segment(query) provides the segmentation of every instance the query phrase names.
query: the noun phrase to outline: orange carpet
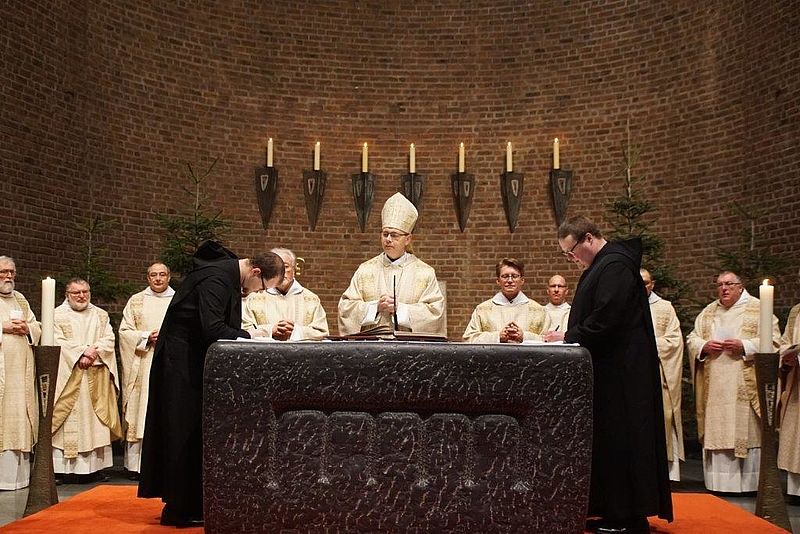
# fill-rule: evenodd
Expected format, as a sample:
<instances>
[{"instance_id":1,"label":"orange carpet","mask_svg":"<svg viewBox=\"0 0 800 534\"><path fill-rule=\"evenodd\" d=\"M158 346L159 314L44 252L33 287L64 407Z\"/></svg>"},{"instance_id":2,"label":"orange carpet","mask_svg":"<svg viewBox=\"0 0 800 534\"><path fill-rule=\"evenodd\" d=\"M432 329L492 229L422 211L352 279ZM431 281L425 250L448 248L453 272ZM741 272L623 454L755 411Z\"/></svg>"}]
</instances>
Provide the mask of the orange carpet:
<instances>
[{"instance_id":1,"label":"orange carpet","mask_svg":"<svg viewBox=\"0 0 800 534\"><path fill-rule=\"evenodd\" d=\"M107 485L96 487L43 511L0 528L0 533L54 533L58 534L100 532L111 534L177 532L174 528L159 526L158 521L162 505L159 499L136 499L136 486L117 486ZM673 500L676 517L674 523L651 519L651 532L661 534L709 534L738 533L757 534L764 533L785 534L785 531L719 498L706 494L674 493ZM203 532L202 528L179 530L186 534Z\"/></svg>"}]
</instances>

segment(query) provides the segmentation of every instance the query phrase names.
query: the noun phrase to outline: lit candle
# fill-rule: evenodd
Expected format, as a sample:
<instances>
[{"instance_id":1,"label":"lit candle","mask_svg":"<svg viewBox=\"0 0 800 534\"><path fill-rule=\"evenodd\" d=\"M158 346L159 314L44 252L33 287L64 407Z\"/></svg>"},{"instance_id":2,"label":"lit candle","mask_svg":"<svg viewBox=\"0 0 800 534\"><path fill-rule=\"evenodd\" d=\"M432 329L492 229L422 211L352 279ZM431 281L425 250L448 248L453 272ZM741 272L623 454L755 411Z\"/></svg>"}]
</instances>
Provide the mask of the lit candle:
<instances>
[{"instance_id":1,"label":"lit candle","mask_svg":"<svg viewBox=\"0 0 800 534\"><path fill-rule=\"evenodd\" d=\"M320 168L320 143L318 140L315 145L314 152L314 170L319 172Z\"/></svg>"},{"instance_id":2,"label":"lit candle","mask_svg":"<svg viewBox=\"0 0 800 534\"><path fill-rule=\"evenodd\" d=\"M458 171L458 172L462 173L465 172L465 153L464 144L465 143L461 142L459 148Z\"/></svg>"},{"instance_id":3,"label":"lit candle","mask_svg":"<svg viewBox=\"0 0 800 534\"><path fill-rule=\"evenodd\" d=\"M48 277L42 281L42 305L41 309L42 327L42 331L40 344L43 346L54 346L54 319L55 297L55 279Z\"/></svg>"},{"instance_id":4,"label":"lit candle","mask_svg":"<svg viewBox=\"0 0 800 534\"><path fill-rule=\"evenodd\" d=\"M560 167L559 141L556 137L553 142L553 169L559 169Z\"/></svg>"},{"instance_id":5,"label":"lit candle","mask_svg":"<svg viewBox=\"0 0 800 534\"><path fill-rule=\"evenodd\" d=\"M267 167L273 167L273 139L269 137L268 141L267 150Z\"/></svg>"},{"instance_id":6,"label":"lit candle","mask_svg":"<svg viewBox=\"0 0 800 534\"><path fill-rule=\"evenodd\" d=\"M362 172L365 172L364 173L368 172L368 144L365 142L362 149Z\"/></svg>"},{"instance_id":7,"label":"lit candle","mask_svg":"<svg viewBox=\"0 0 800 534\"><path fill-rule=\"evenodd\" d=\"M409 153L409 172L413 174L414 172L415 174L415 147L414 143L411 143Z\"/></svg>"},{"instance_id":8,"label":"lit candle","mask_svg":"<svg viewBox=\"0 0 800 534\"><path fill-rule=\"evenodd\" d=\"M759 289L760 309L759 332L759 353L771 353L775 352L772 335L773 327L773 323L772 319L773 315L774 286L769 285L769 280L765 279Z\"/></svg>"},{"instance_id":9,"label":"lit candle","mask_svg":"<svg viewBox=\"0 0 800 534\"><path fill-rule=\"evenodd\" d=\"M506 171L508 172L512 172L513 170L512 155L512 145L510 141L507 143L506 152Z\"/></svg>"}]
</instances>

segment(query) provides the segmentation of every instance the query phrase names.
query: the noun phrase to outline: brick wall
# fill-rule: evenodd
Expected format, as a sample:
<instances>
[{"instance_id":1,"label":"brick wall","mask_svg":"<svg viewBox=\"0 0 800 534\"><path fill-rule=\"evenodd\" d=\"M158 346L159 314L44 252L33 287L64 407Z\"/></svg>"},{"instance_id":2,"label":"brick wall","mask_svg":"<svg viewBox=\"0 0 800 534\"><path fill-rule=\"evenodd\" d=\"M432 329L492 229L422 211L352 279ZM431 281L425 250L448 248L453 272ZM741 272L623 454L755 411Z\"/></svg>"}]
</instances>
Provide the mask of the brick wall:
<instances>
[{"instance_id":1,"label":"brick wall","mask_svg":"<svg viewBox=\"0 0 800 534\"><path fill-rule=\"evenodd\" d=\"M174 213L190 200L181 191L185 161L201 167L220 157L207 193L207 206L234 224L227 243L243 256L277 245L290 247L307 260L303 283L320 294L335 332L337 301L358 263L379 252L380 205L399 188L400 175L407 171L408 143L417 143L417 169L428 177L415 243L417 252L448 283L448 334L459 338L475 305L495 292L493 266L500 256L516 256L527 263L527 294L543 302L545 280L559 271L574 285L580 273L557 254L554 220L546 187L553 136L561 138L561 165L576 173L570 214L584 213L604 224L607 202L622 191L620 168L626 121L642 154L634 174L646 177L639 190L660 208L653 229L667 240L667 257L692 286L694 299L710 300L715 247L735 243L741 222L729 209L734 200L765 212L758 225L772 251L797 257L798 203L798 124L797 15L790 2L689 2L522 3L511 0L407 3L378 1L145 3L80 0L19 4L2 20L3 66L2 156L4 181L12 186L0 204L12 220L5 248L20 259L20 288L36 296L35 278L74 257L77 234L65 223L88 212L115 216L121 224L108 242L118 277L136 281L162 245L157 213ZM262 229L254 193L253 168L263 162L267 137L273 137L281 183L269 230ZM527 175L520 221L513 235L506 226L498 185L507 140L514 142L514 166ZM301 186L302 169L311 169L313 142L322 142L322 166L328 173L328 188L316 231L309 231ZM459 141L467 146L466 166L478 183L468 228L460 233L449 189ZM350 191L350 175L360 169L360 145L370 145L370 170L379 177L367 231L359 232ZM795 278L781 282L776 301L783 309L800 298Z\"/></svg>"}]
</instances>

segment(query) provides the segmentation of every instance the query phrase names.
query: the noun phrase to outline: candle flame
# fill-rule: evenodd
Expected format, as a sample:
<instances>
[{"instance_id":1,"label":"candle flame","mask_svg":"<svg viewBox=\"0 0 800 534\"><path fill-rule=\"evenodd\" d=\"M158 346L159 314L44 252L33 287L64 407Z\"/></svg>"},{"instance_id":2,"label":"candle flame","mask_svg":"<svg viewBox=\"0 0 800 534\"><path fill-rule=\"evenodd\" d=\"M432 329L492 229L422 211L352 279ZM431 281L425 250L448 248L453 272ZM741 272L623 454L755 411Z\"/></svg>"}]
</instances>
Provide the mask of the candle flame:
<instances>
[{"instance_id":1,"label":"candle flame","mask_svg":"<svg viewBox=\"0 0 800 534\"><path fill-rule=\"evenodd\" d=\"M764 279L762 283L762 285L766 286L770 285L769 283L769 279Z\"/></svg>"}]
</instances>

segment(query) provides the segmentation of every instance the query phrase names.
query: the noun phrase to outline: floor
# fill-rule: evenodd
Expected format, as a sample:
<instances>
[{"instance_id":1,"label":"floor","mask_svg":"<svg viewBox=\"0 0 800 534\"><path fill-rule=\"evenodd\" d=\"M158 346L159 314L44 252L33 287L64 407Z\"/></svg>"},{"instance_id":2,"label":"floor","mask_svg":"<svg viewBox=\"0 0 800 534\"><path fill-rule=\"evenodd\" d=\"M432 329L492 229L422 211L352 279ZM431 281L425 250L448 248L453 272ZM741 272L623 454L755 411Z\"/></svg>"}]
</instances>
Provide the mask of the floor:
<instances>
[{"instance_id":1,"label":"floor","mask_svg":"<svg viewBox=\"0 0 800 534\"><path fill-rule=\"evenodd\" d=\"M23 489L15 491L0 491L0 525L4 525L21 517L24 511L27 499L28 489ZM700 459L688 459L681 467L681 482L673 484L673 492L705 492ZM128 479L127 474L122 467L122 457L115 457L115 467L107 470L110 475L110 480L101 484L131 485L137 483ZM101 483L90 483L88 484L65 484L57 487L60 501L64 501ZM755 509L755 495L738 497L720 496L732 504L751 512ZM800 534L800 506L795 499L792 504L786 505L792 527L795 533Z\"/></svg>"}]
</instances>

